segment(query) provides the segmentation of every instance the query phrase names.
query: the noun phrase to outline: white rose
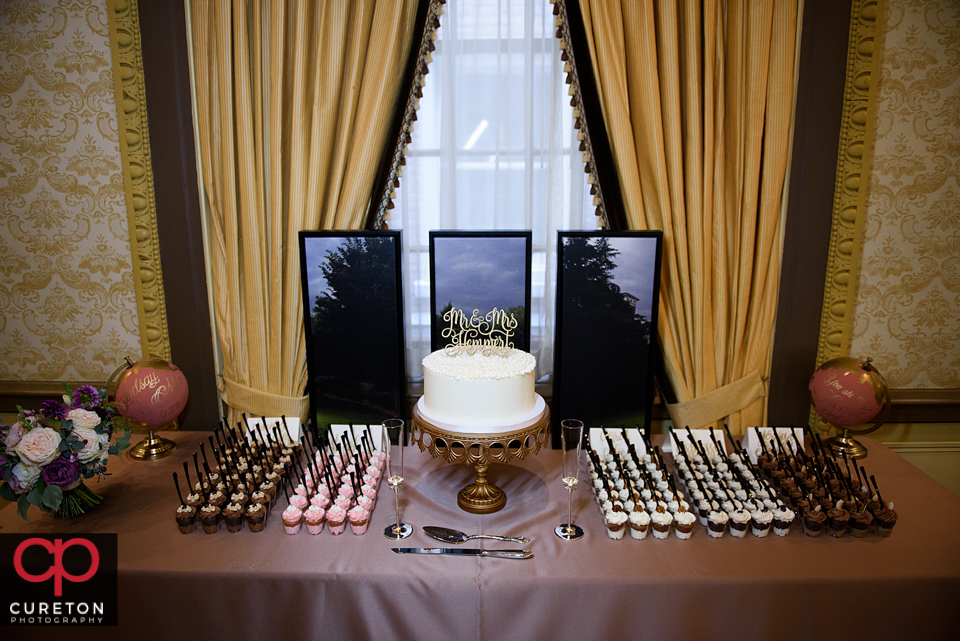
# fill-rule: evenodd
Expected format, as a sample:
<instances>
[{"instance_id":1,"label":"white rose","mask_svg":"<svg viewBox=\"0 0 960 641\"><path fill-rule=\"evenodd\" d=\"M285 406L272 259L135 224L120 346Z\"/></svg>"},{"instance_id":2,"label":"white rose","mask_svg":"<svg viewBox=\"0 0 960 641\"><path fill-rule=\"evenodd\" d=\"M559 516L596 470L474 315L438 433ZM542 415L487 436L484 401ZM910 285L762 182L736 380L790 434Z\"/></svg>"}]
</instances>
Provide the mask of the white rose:
<instances>
[{"instance_id":1,"label":"white rose","mask_svg":"<svg viewBox=\"0 0 960 641\"><path fill-rule=\"evenodd\" d=\"M79 460L84 463L89 462L96 458L100 455L100 446L99 435L92 429L81 427L75 427L73 433L85 443L84 448L76 452Z\"/></svg>"},{"instance_id":2,"label":"white rose","mask_svg":"<svg viewBox=\"0 0 960 641\"><path fill-rule=\"evenodd\" d=\"M61 435L54 430L46 427L32 429L26 433L17 444L15 450L18 455L29 466L45 466L54 460L59 454L58 447L61 441Z\"/></svg>"},{"instance_id":3,"label":"white rose","mask_svg":"<svg viewBox=\"0 0 960 641\"><path fill-rule=\"evenodd\" d=\"M99 425L101 421L99 415L95 412L78 408L72 410L67 413L66 418L72 421L75 428L94 428Z\"/></svg>"},{"instance_id":4,"label":"white rose","mask_svg":"<svg viewBox=\"0 0 960 641\"><path fill-rule=\"evenodd\" d=\"M41 470L40 466L27 465L21 462L14 466L12 470L12 475L16 477L17 483L24 492L30 489L40 476Z\"/></svg>"},{"instance_id":5,"label":"white rose","mask_svg":"<svg viewBox=\"0 0 960 641\"><path fill-rule=\"evenodd\" d=\"M102 448L106 448L109 444L110 439L110 435L107 431L98 435L99 443Z\"/></svg>"}]
</instances>

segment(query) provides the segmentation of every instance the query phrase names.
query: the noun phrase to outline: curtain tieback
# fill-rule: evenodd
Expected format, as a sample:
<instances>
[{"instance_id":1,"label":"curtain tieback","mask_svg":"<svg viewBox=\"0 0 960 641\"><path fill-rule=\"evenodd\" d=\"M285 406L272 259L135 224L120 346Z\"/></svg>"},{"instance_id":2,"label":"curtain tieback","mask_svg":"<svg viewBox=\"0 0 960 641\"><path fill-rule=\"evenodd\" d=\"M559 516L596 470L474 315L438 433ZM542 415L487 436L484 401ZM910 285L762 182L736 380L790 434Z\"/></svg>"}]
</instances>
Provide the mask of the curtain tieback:
<instances>
[{"instance_id":1,"label":"curtain tieback","mask_svg":"<svg viewBox=\"0 0 960 641\"><path fill-rule=\"evenodd\" d=\"M281 395L257 390L222 376L218 382L218 389L221 400L230 407L240 412L244 412L256 417L277 417L282 416L299 417L301 421L305 420L309 411L309 395L294 397Z\"/></svg>"},{"instance_id":2,"label":"curtain tieback","mask_svg":"<svg viewBox=\"0 0 960 641\"><path fill-rule=\"evenodd\" d=\"M688 426L692 429L701 428L746 408L757 400L765 396L764 384L758 369L740 379L689 401L666 405L668 413L675 427L681 429Z\"/></svg>"}]
</instances>

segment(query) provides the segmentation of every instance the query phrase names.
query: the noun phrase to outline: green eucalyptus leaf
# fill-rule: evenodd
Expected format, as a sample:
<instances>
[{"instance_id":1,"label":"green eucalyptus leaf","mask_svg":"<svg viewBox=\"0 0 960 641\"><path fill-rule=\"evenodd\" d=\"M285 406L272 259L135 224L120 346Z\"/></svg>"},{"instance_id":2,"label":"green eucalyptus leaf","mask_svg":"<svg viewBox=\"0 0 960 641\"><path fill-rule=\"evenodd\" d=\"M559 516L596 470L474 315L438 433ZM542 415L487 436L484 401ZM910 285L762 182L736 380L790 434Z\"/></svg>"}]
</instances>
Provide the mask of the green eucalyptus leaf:
<instances>
[{"instance_id":1,"label":"green eucalyptus leaf","mask_svg":"<svg viewBox=\"0 0 960 641\"><path fill-rule=\"evenodd\" d=\"M63 493L60 487L52 485L48 485L44 491L42 497L42 502L44 506L54 510L58 509L63 499Z\"/></svg>"},{"instance_id":2,"label":"green eucalyptus leaf","mask_svg":"<svg viewBox=\"0 0 960 641\"><path fill-rule=\"evenodd\" d=\"M38 506L38 507L42 505L42 495L39 489L34 488L26 494L26 499L30 504Z\"/></svg>"},{"instance_id":3,"label":"green eucalyptus leaf","mask_svg":"<svg viewBox=\"0 0 960 641\"><path fill-rule=\"evenodd\" d=\"M18 496L16 494L9 485L7 482L0 486L0 498L7 501L11 502L15 502L18 500Z\"/></svg>"},{"instance_id":4,"label":"green eucalyptus leaf","mask_svg":"<svg viewBox=\"0 0 960 641\"><path fill-rule=\"evenodd\" d=\"M24 520L29 522L30 520L27 515L30 504L27 499L26 495L20 495L17 501L17 514Z\"/></svg>"}]
</instances>

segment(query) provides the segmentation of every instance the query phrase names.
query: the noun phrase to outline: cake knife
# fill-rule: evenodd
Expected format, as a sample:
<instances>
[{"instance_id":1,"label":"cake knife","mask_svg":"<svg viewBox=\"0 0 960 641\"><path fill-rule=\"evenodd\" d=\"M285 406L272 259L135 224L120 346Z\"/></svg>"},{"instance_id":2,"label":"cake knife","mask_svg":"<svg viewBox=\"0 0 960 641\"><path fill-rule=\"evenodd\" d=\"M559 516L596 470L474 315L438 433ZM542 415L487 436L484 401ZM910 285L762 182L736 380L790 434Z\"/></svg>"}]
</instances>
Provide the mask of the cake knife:
<instances>
[{"instance_id":1,"label":"cake knife","mask_svg":"<svg viewBox=\"0 0 960 641\"><path fill-rule=\"evenodd\" d=\"M515 559L526 559L533 558L534 555L532 551L524 550L491 550L472 548L391 548L396 554L444 554L464 556L476 556Z\"/></svg>"}]
</instances>

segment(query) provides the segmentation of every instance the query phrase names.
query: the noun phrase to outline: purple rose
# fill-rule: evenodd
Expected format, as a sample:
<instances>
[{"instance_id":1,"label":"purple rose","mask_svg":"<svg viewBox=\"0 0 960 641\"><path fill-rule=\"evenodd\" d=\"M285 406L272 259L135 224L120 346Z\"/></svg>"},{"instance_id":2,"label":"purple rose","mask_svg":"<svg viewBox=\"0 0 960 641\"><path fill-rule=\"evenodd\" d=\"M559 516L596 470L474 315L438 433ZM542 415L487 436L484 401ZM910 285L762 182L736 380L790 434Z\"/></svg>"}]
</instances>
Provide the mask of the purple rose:
<instances>
[{"instance_id":1,"label":"purple rose","mask_svg":"<svg viewBox=\"0 0 960 641\"><path fill-rule=\"evenodd\" d=\"M61 419L67 414L67 409L60 403L54 400L45 400L40 405L40 411L45 417L56 419Z\"/></svg>"},{"instance_id":2,"label":"purple rose","mask_svg":"<svg viewBox=\"0 0 960 641\"><path fill-rule=\"evenodd\" d=\"M100 401L100 396L98 391L95 387L88 385L82 385L73 392L72 398L74 405L89 409L98 405Z\"/></svg>"},{"instance_id":3,"label":"purple rose","mask_svg":"<svg viewBox=\"0 0 960 641\"><path fill-rule=\"evenodd\" d=\"M62 455L43 468L41 476L47 485L55 485L65 489L79 478L81 471L80 463L75 459L75 455L68 457Z\"/></svg>"},{"instance_id":4,"label":"purple rose","mask_svg":"<svg viewBox=\"0 0 960 641\"><path fill-rule=\"evenodd\" d=\"M12 458L4 454L0 454L0 477L4 471L15 463L15 459Z\"/></svg>"}]
</instances>

